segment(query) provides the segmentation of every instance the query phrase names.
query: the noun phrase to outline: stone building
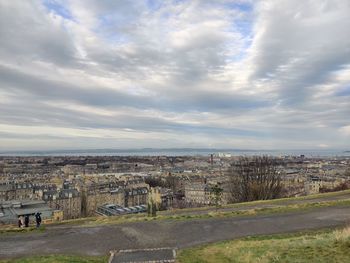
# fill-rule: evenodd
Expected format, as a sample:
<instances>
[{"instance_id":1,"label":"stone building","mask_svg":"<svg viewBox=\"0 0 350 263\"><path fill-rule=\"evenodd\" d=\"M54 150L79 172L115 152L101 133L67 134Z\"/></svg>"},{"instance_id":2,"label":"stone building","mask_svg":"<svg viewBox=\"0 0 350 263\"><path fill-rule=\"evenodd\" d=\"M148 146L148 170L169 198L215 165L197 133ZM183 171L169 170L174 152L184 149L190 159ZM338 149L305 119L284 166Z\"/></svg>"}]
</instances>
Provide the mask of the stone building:
<instances>
[{"instance_id":1,"label":"stone building","mask_svg":"<svg viewBox=\"0 0 350 263\"><path fill-rule=\"evenodd\" d=\"M148 187L137 187L133 188L129 188L125 189L125 202L124 206L126 207L142 205L146 205L148 201Z\"/></svg>"},{"instance_id":2,"label":"stone building","mask_svg":"<svg viewBox=\"0 0 350 263\"><path fill-rule=\"evenodd\" d=\"M186 203L192 204L203 205L209 205L211 200L210 197L210 188L207 184L203 183L193 183L185 185L185 199Z\"/></svg>"},{"instance_id":3,"label":"stone building","mask_svg":"<svg viewBox=\"0 0 350 263\"><path fill-rule=\"evenodd\" d=\"M121 176L119 180L123 183L124 187L129 189L134 188L140 188L144 187L148 188L148 184L146 184L144 178L139 176L130 175L126 174L126 175Z\"/></svg>"},{"instance_id":4,"label":"stone building","mask_svg":"<svg viewBox=\"0 0 350 263\"><path fill-rule=\"evenodd\" d=\"M185 199L186 203L194 205L213 205L215 197L212 188L215 184L201 183L193 183L185 185ZM218 184L222 191L219 203L221 205L229 203L231 200L231 194L228 186L226 185Z\"/></svg>"},{"instance_id":5,"label":"stone building","mask_svg":"<svg viewBox=\"0 0 350 263\"><path fill-rule=\"evenodd\" d=\"M169 209L173 207L173 201L174 197L173 192L171 189L159 187L153 187L155 188L151 188L149 192L149 199L153 199L151 200L156 203L158 211L159 210L165 210Z\"/></svg>"},{"instance_id":6,"label":"stone building","mask_svg":"<svg viewBox=\"0 0 350 263\"><path fill-rule=\"evenodd\" d=\"M304 183L305 191L307 195L319 193L319 190L322 185L322 179L316 176L312 176Z\"/></svg>"},{"instance_id":7,"label":"stone building","mask_svg":"<svg viewBox=\"0 0 350 263\"><path fill-rule=\"evenodd\" d=\"M63 219L72 219L81 217L81 208L82 204L81 195L76 189L62 189L60 190L49 190L43 193L43 200L46 201L49 206L50 207L55 210L59 210L63 211Z\"/></svg>"},{"instance_id":8,"label":"stone building","mask_svg":"<svg viewBox=\"0 0 350 263\"><path fill-rule=\"evenodd\" d=\"M18 200L31 199L35 199L33 193L33 185L32 183L22 182L6 182L8 183L4 183L0 184L0 201Z\"/></svg>"},{"instance_id":9,"label":"stone building","mask_svg":"<svg viewBox=\"0 0 350 263\"><path fill-rule=\"evenodd\" d=\"M83 216L94 216L98 206L106 204L112 204L119 205L123 206L125 201L124 196L124 190L120 187L116 185L112 184L101 184L97 185L93 185L83 190L82 195L82 212Z\"/></svg>"}]
</instances>

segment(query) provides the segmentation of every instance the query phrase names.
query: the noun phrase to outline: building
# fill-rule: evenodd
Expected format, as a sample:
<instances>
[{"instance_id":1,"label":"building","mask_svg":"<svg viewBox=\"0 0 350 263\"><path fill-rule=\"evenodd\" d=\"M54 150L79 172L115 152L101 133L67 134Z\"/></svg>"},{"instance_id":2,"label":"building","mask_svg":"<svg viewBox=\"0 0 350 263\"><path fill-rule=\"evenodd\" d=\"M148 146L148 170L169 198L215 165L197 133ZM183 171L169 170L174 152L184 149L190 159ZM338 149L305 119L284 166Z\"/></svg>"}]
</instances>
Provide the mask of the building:
<instances>
[{"instance_id":1,"label":"building","mask_svg":"<svg viewBox=\"0 0 350 263\"><path fill-rule=\"evenodd\" d=\"M113 204L117 205L124 206L125 202L125 195L124 190L120 187L105 187L101 186L94 186L90 187L82 193L82 210L83 216L92 216L96 214L97 207L106 204Z\"/></svg>"},{"instance_id":2,"label":"building","mask_svg":"<svg viewBox=\"0 0 350 263\"><path fill-rule=\"evenodd\" d=\"M33 185L32 183L22 182L18 182L10 181L12 182L1 183L0 186L0 201L21 200L30 199L34 199Z\"/></svg>"},{"instance_id":3,"label":"building","mask_svg":"<svg viewBox=\"0 0 350 263\"><path fill-rule=\"evenodd\" d=\"M151 188L149 192L149 198L151 198L153 202L155 202L158 210L165 210L169 209L173 207L173 201L174 197L173 192L171 189L159 187L153 187L155 188Z\"/></svg>"},{"instance_id":4,"label":"building","mask_svg":"<svg viewBox=\"0 0 350 263\"><path fill-rule=\"evenodd\" d=\"M49 190L43 193L43 200L47 202L48 206L55 210L59 210L63 211L63 219L73 219L81 217L81 210L82 202L80 193L75 189L63 189L59 190Z\"/></svg>"},{"instance_id":5,"label":"building","mask_svg":"<svg viewBox=\"0 0 350 263\"><path fill-rule=\"evenodd\" d=\"M187 204L194 205L212 205L216 202L214 202L215 197L212 188L212 187L217 184L201 183L193 183L185 185L185 200ZM221 197L219 203L220 205L229 203L231 199L231 195L229 187L218 183L219 186L222 190Z\"/></svg>"},{"instance_id":6,"label":"building","mask_svg":"<svg viewBox=\"0 0 350 263\"><path fill-rule=\"evenodd\" d=\"M210 188L207 184L203 183L191 183L185 185L185 199L186 203L190 204L203 205L209 205L211 201L210 196Z\"/></svg>"},{"instance_id":7,"label":"building","mask_svg":"<svg viewBox=\"0 0 350 263\"><path fill-rule=\"evenodd\" d=\"M322 181L319 177L315 176L311 176L305 183L304 185L306 194L308 195L310 194L314 194L319 193L320 188L322 185Z\"/></svg>"},{"instance_id":8,"label":"building","mask_svg":"<svg viewBox=\"0 0 350 263\"><path fill-rule=\"evenodd\" d=\"M129 207L123 207L118 205L112 204L108 204L104 205L97 207L97 213L106 216L112 216L130 214L144 213L147 211L147 207L148 206L144 205Z\"/></svg>"},{"instance_id":9,"label":"building","mask_svg":"<svg viewBox=\"0 0 350 263\"><path fill-rule=\"evenodd\" d=\"M148 188L146 187L139 187L135 188L125 189L125 207L136 206L142 205L146 205L148 201Z\"/></svg>"}]
</instances>

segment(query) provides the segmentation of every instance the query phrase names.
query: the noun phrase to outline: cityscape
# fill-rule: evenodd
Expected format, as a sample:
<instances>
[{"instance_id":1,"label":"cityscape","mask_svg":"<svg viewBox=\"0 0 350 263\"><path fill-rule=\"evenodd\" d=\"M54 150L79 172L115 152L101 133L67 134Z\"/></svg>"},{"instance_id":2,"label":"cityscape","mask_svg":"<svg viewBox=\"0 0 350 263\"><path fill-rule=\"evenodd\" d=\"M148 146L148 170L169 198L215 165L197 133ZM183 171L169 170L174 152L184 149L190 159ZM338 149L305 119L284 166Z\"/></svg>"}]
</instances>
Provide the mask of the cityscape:
<instances>
[{"instance_id":1,"label":"cityscape","mask_svg":"<svg viewBox=\"0 0 350 263\"><path fill-rule=\"evenodd\" d=\"M256 155L245 156L222 152L205 155L169 156L164 155L156 156L66 156L0 156L0 220L2 227L15 226L22 220L24 228L38 226L37 213L41 219L39 225L54 226L60 223L91 219L93 223L100 218L120 218L127 221L126 217L135 216L135 220L160 217L196 217L199 210L210 214L214 211L223 216L227 208L231 210L230 205L236 203L279 198L313 198L316 194L339 193L340 202L347 202L350 192L350 156L317 157L289 155L280 156ZM168 257L174 255L173 249L155 250L154 255L147 255L148 250L143 251L141 258ZM267 179L267 184L260 181L259 172L264 176L276 175L274 185L263 196L260 191L267 185L273 184L272 180ZM247 185L250 196L240 195L244 181L243 174L248 172L251 183ZM334 200L326 198L325 203ZM131 257L138 258L137 253ZM242 180L236 181L242 175ZM28 218L26 223L22 218ZM115 257L112 252L111 257Z\"/></svg>"},{"instance_id":2,"label":"cityscape","mask_svg":"<svg viewBox=\"0 0 350 263\"><path fill-rule=\"evenodd\" d=\"M212 186L218 185L223 189L220 204L225 204L238 202L231 193L231 183L230 165L243 157L237 156L232 156L228 153L218 153L204 156L99 156L5 157L0 157L0 197L2 213L0 218L2 224L9 223L16 224L22 210L32 209L33 213L38 210L45 212L45 219L52 221L58 221L100 215L111 215L145 212L151 196L155 200L157 210L167 210L214 205ZM280 161L277 168L280 173L282 189L278 197L294 197L350 189L350 157L345 156L329 157L307 157L302 155L274 157ZM109 214L107 207L113 205L126 210ZM21 207L21 200L25 200ZM12 208L17 209L15 214Z\"/></svg>"},{"instance_id":3,"label":"cityscape","mask_svg":"<svg viewBox=\"0 0 350 263\"><path fill-rule=\"evenodd\" d=\"M350 0L344 0L68 0L0 0L0 263L222 263L350 263Z\"/></svg>"}]
</instances>

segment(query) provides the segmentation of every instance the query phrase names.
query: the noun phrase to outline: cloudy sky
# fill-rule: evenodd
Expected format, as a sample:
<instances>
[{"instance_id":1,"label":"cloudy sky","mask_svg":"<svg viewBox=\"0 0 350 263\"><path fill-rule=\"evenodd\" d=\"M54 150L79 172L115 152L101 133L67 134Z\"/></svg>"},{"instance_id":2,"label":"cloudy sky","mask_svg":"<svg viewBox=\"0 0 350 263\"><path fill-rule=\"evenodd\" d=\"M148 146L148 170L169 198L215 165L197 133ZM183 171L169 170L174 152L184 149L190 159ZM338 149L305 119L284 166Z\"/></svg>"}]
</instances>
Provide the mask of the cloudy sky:
<instances>
[{"instance_id":1,"label":"cloudy sky","mask_svg":"<svg viewBox=\"0 0 350 263\"><path fill-rule=\"evenodd\" d=\"M165 147L203 147L261 149L350 149L350 0L274 0L270 1L238 0L143 0L46 0L42 1L0 0L0 150L22 150Z\"/></svg>"}]
</instances>

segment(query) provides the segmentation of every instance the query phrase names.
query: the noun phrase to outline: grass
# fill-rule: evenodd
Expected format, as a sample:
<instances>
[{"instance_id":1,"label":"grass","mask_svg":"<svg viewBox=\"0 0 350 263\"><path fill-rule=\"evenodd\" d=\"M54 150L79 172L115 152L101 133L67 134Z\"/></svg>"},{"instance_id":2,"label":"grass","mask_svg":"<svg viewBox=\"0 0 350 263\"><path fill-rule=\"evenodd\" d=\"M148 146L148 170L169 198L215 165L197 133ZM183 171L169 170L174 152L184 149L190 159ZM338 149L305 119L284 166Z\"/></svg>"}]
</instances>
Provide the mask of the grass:
<instances>
[{"instance_id":1,"label":"grass","mask_svg":"<svg viewBox=\"0 0 350 263\"><path fill-rule=\"evenodd\" d=\"M41 233L39 232L44 232L46 228L45 226L40 226L40 228L33 227L23 228L19 228L18 226L10 225L6 225L8 226L1 227L0 230L0 234L13 233L31 233L36 232Z\"/></svg>"},{"instance_id":2,"label":"grass","mask_svg":"<svg viewBox=\"0 0 350 263\"><path fill-rule=\"evenodd\" d=\"M200 247L187 249L183 250L178 253L178 263L210 263L215 262L232 263L236 262L243 263L251 263L255 262L264 263L272 262L276 263L280 262L287 263L316 262L320 263L343 262L350 262L350 227L339 230L325 230L309 232L302 232L298 233L251 237L217 243Z\"/></svg>"},{"instance_id":3,"label":"grass","mask_svg":"<svg viewBox=\"0 0 350 263\"><path fill-rule=\"evenodd\" d=\"M225 205L221 208L241 209L240 210L225 212L216 212L214 207L190 208L177 210L180 212L178 215L176 209L171 215L160 212L155 218L149 217L143 214L108 217L93 217L70 220L65 221L59 224L75 224L83 226L92 226L108 224L118 224L122 223L146 221L170 219L175 220L205 219L215 217L225 217L246 216L257 215L303 211L316 208L335 206L350 205L350 199L332 201L308 202L321 197L332 197L350 193L350 190L343 191L317 194L307 196L286 198L267 200L262 200ZM202 214L194 214L190 215L181 213L187 211L192 212L201 211L205 211L208 210L208 213ZM256 205L273 205L276 207L264 208L250 208ZM288 201L306 201L296 204L288 204Z\"/></svg>"},{"instance_id":4,"label":"grass","mask_svg":"<svg viewBox=\"0 0 350 263\"><path fill-rule=\"evenodd\" d=\"M314 199L320 198L333 197L346 194L350 194L350 189L347 190L334 192L324 193L315 194L304 196L295 197L281 198L269 200L258 200L254 201L237 203L223 205L222 208L241 208L253 206L262 204L267 205L282 204L289 201L310 201ZM215 206L203 206L205 207L191 208L177 209L172 211L172 213L190 211L196 211L215 210Z\"/></svg>"},{"instance_id":5,"label":"grass","mask_svg":"<svg viewBox=\"0 0 350 263\"><path fill-rule=\"evenodd\" d=\"M34 256L22 258L13 259L5 260L0 260L0 263L104 263L108 262L108 257L106 256L95 257L67 255L44 255L42 256Z\"/></svg>"},{"instance_id":6,"label":"grass","mask_svg":"<svg viewBox=\"0 0 350 263\"><path fill-rule=\"evenodd\" d=\"M186 214L182 215L164 215L160 214L155 217L146 217L148 216L143 214L133 215L120 216L108 217L99 217L87 218L77 221L72 221L72 223L77 224L81 226L94 226L99 225L118 224L125 223L146 221L161 220L184 220L203 219L225 217L250 216L261 215L266 215L280 213L296 212L305 211L317 208L336 206L346 206L350 205L350 200L339 200L337 201L330 201L310 203L302 203L298 204L284 205L268 208L243 209L239 210L221 212L217 212L213 211L203 214L194 214L190 215ZM64 222L61 224L68 224L71 222Z\"/></svg>"},{"instance_id":7,"label":"grass","mask_svg":"<svg viewBox=\"0 0 350 263\"><path fill-rule=\"evenodd\" d=\"M257 262L262 263L291 263L314 262L322 263L343 262L350 262L350 227L346 227L342 229L327 229L312 231L294 233L247 237L231 241L226 241L198 247L182 250L178 252L177 262L182 263L253 263ZM93 257L68 255L47 255L45 256L33 256L29 257L5 260L0 260L0 263L97 263L108 262L108 256Z\"/></svg>"}]
</instances>

